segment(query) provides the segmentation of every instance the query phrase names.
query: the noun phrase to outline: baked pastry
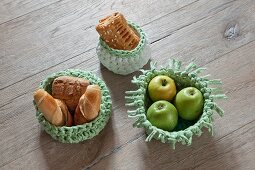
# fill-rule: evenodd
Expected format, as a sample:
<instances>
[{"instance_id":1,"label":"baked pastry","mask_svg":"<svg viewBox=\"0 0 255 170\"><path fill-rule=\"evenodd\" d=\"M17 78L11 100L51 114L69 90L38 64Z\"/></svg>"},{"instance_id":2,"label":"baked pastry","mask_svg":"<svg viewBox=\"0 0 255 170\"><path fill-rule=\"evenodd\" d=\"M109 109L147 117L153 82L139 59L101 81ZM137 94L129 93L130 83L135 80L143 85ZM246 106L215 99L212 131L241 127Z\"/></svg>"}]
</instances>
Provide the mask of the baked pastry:
<instances>
[{"instance_id":1,"label":"baked pastry","mask_svg":"<svg viewBox=\"0 0 255 170\"><path fill-rule=\"evenodd\" d=\"M75 109L74 120L74 125L79 125L90 122L84 117L84 116L80 110L80 109L77 105L76 111Z\"/></svg>"},{"instance_id":2,"label":"baked pastry","mask_svg":"<svg viewBox=\"0 0 255 170\"><path fill-rule=\"evenodd\" d=\"M84 79L82 78L67 76L60 76L60 77L55 78L52 84L52 96L55 98L63 100L66 104L69 110L69 111L74 112L76 107L78 104L79 100L82 95L86 90L86 89L89 84L89 80Z\"/></svg>"},{"instance_id":3,"label":"baked pastry","mask_svg":"<svg viewBox=\"0 0 255 170\"><path fill-rule=\"evenodd\" d=\"M57 103L59 107L60 107L65 119L65 126L69 126L68 127L72 126L73 122L73 120L72 116L69 111L66 105L63 101L59 99L55 99L55 100Z\"/></svg>"},{"instance_id":4,"label":"baked pastry","mask_svg":"<svg viewBox=\"0 0 255 170\"><path fill-rule=\"evenodd\" d=\"M62 125L71 126L72 124L72 117L70 113L67 108L67 107L63 101L56 99L55 99L46 91L42 89L39 89L35 91L34 96L34 100L37 106L39 111L42 112L46 120L47 120L54 125L59 126L64 126Z\"/></svg>"},{"instance_id":5,"label":"baked pastry","mask_svg":"<svg viewBox=\"0 0 255 170\"><path fill-rule=\"evenodd\" d=\"M140 40L139 36L137 34L128 24L126 20L122 14L118 12L117 12L100 20L99 19L99 23L96 27L96 29L100 36L106 43L109 47L120 50L131 50L135 48L138 44Z\"/></svg>"},{"instance_id":6,"label":"baked pastry","mask_svg":"<svg viewBox=\"0 0 255 170\"><path fill-rule=\"evenodd\" d=\"M74 117L74 124L77 125L86 123L93 120L98 116L100 108L101 100L101 91L99 86L97 85L89 85L87 88L87 89L84 94L80 97L79 103L76 109Z\"/></svg>"}]
</instances>

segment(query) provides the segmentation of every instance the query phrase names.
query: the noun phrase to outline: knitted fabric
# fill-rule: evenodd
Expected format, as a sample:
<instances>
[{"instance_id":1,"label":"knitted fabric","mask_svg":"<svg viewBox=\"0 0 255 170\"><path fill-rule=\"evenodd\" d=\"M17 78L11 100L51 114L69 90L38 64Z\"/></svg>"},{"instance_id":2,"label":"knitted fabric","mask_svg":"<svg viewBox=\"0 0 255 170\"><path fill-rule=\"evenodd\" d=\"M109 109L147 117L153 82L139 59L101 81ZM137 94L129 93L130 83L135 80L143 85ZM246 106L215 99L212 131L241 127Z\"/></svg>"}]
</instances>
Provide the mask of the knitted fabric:
<instances>
[{"instance_id":1,"label":"knitted fabric","mask_svg":"<svg viewBox=\"0 0 255 170\"><path fill-rule=\"evenodd\" d=\"M153 138L157 139L163 143L168 143L172 145L173 149L175 149L175 143L180 142L184 145L191 145L192 141L192 136L195 135L201 136L202 132L202 128L204 127L208 128L209 132L213 135L213 113L216 112L221 116L223 116L224 112L215 102L215 99L226 98L225 94L222 94L219 86L221 83L220 79L212 80L208 79L208 75L200 77L202 76L197 75L202 72L205 68L201 68L197 67L194 63L191 63L181 70L181 62L174 59L169 62L169 65L158 70L156 68L156 63L151 63L151 70L140 70L144 73L138 77L133 78L132 82L138 86L138 89L134 91L127 91L126 102L126 106L131 106L136 108L133 110L128 110L128 116L137 119L133 126L139 128L143 127L148 135L145 141L149 141ZM152 103L149 98L147 90L147 87L151 79L158 75L165 75L170 77L175 80L176 85L178 91L185 87L191 86L195 87L201 91L203 95L204 99L204 103L203 112L201 116L198 120L194 121L186 121L180 118L178 119L178 123L176 128L171 132L165 131L154 126L147 120L146 113L148 108ZM208 85L214 85L214 87L208 87Z\"/></svg>"},{"instance_id":2,"label":"knitted fabric","mask_svg":"<svg viewBox=\"0 0 255 170\"><path fill-rule=\"evenodd\" d=\"M151 53L149 43L143 30L138 26L130 21L129 20L129 25L138 33L140 37L140 41L136 48L131 51L125 50L119 50L111 48L100 38L99 37L99 42L96 50L99 59L102 64L111 71L117 74L126 75L138 70L144 66L148 61L150 59Z\"/></svg>"},{"instance_id":3,"label":"knitted fabric","mask_svg":"<svg viewBox=\"0 0 255 170\"><path fill-rule=\"evenodd\" d=\"M74 126L70 127L65 126L59 127L53 125L46 120L43 115L38 109L33 100L36 111L36 116L38 120L47 133L51 135L55 139L61 142L66 143L77 143L91 138L99 134L100 131L104 128L108 121L111 114L112 104L110 94L107 87L103 81L91 73L89 72L83 71L76 69L68 69L70 70L61 71L48 76L45 80L41 82L39 88L45 89L47 92L51 93L51 89L53 80L58 77L66 75L76 77L84 78L89 80L91 84L96 84L100 86L102 94L99 116L94 120L88 123L81 125Z\"/></svg>"}]
</instances>

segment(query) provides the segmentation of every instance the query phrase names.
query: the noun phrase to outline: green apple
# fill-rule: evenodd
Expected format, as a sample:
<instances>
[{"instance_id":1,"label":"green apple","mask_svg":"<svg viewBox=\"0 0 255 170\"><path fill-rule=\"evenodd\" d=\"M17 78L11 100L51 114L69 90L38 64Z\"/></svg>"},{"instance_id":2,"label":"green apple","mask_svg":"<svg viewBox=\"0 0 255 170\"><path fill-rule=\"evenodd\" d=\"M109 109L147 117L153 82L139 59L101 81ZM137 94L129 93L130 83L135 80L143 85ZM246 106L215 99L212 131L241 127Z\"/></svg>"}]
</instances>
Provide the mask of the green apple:
<instances>
[{"instance_id":1,"label":"green apple","mask_svg":"<svg viewBox=\"0 0 255 170\"><path fill-rule=\"evenodd\" d=\"M159 76L154 77L150 82L148 86L148 89L149 95L152 101L164 100L171 101L174 97L176 94L176 86L174 80L167 76L161 75L157 75Z\"/></svg>"},{"instance_id":2,"label":"green apple","mask_svg":"<svg viewBox=\"0 0 255 170\"><path fill-rule=\"evenodd\" d=\"M160 100L160 101L155 102L151 105L147 111L147 119L150 121L152 125L157 127L158 128L168 131L172 131L176 126L178 121L178 114L177 110L174 106L174 105L169 102L164 100Z\"/></svg>"},{"instance_id":3,"label":"green apple","mask_svg":"<svg viewBox=\"0 0 255 170\"><path fill-rule=\"evenodd\" d=\"M187 87L178 92L175 99L174 104L177 109L178 113L180 117L186 120L196 120L201 114L203 110L203 104L204 102L202 93L196 88L194 87Z\"/></svg>"}]
</instances>

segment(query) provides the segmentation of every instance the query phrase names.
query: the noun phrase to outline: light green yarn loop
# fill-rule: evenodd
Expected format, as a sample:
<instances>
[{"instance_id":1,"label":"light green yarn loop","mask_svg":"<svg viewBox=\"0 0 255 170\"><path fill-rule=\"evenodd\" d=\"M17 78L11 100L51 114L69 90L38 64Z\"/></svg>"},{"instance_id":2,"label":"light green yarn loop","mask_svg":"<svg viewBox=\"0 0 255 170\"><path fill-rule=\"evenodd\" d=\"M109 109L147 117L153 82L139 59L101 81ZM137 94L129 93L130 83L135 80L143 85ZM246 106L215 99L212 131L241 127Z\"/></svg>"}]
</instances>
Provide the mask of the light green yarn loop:
<instances>
[{"instance_id":1,"label":"light green yarn loop","mask_svg":"<svg viewBox=\"0 0 255 170\"><path fill-rule=\"evenodd\" d=\"M216 104L214 100L219 98L225 99L226 95L222 93L221 88L216 86L222 85L220 79L210 80L209 75L201 76L197 75L201 73L206 69L199 67L193 63L188 64L182 71L181 69L182 63L176 59L172 59L166 67L162 67L162 68L158 70L156 69L157 65L154 61L150 63L151 69L147 70L140 70L143 74L138 77L133 77L132 83L136 84L139 89L131 91L126 91L126 106L136 107L132 110L127 110L128 116L136 120L133 126L138 128L143 127L148 135L145 142L149 142L153 138L159 140L163 143L169 143L174 149L177 142L181 143L188 146L192 144L192 139L193 135L201 136L203 127L207 128L209 132L213 135L213 119L212 114L216 112L221 116L224 116L224 111ZM201 116L197 122L190 126L182 130L170 132L159 129L155 127L147 120L146 115L146 101L141 98L146 99L146 93L148 84L153 77L158 75L166 75L171 77L178 83L182 84L183 87L189 86L193 86L197 88L201 91L204 96L204 107L203 112ZM208 85L214 85L214 87L208 87Z\"/></svg>"},{"instance_id":2,"label":"light green yarn loop","mask_svg":"<svg viewBox=\"0 0 255 170\"><path fill-rule=\"evenodd\" d=\"M64 75L78 77L88 79L92 84L96 84L100 86L102 92L102 96L99 116L94 120L88 123L81 125L74 126L70 127L63 126L61 127L57 127L53 125L46 120L43 115L38 109L33 100L36 111L36 116L39 122L47 133L51 135L55 139L63 143L78 143L85 140L90 139L99 134L101 130L105 127L111 115L112 103L109 91L107 87L103 81L90 72L80 70L76 69L69 69L67 70L58 72L53 74L46 77L46 79L41 82L39 88L44 89L50 93L51 93L51 85L54 79L60 76L66 76Z\"/></svg>"},{"instance_id":3,"label":"light green yarn loop","mask_svg":"<svg viewBox=\"0 0 255 170\"><path fill-rule=\"evenodd\" d=\"M191 64L190 62L190 64L186 66L185 71L186 72L192 72L190 71L197 68L197 65L196 64L192 62Z\"/></svg>"}]
</instances>

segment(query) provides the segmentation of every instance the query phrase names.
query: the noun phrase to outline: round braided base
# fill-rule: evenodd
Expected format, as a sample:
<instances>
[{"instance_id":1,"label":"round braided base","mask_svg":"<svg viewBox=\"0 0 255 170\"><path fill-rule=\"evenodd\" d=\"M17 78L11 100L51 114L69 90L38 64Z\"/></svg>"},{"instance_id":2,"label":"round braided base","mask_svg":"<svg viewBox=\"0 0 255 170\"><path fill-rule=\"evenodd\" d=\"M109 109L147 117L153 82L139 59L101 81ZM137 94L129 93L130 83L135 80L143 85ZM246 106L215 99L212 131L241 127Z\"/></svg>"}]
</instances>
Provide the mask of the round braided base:
<instances>
[{"instance_id":1,"label":"round braided base","mask_svg":"<svg viewBox=\"0 0 255 170\"><path fill-rule=\"evenodd\" d=\"M107 87L103 81L91 73L85 71L74 69L68 69L70 70L61 71L48 76L44 81L42 81L39 87L40 88L44 89L51 94L51 89L53 80L58 77L66 75L69 76L84 78L89 80L91 84L96 84L100 86L102 93L102 97L99 116L94 120L88 123L80 125L69 127L64 126L60 127L53 125L46 120L43 115L38 109L33 100L33 102L36 109L36 116L39 122L48 134L49 134L55 139L61 142L66 143L77 143L85 140L90 139L99 134L100 131L104 128L108 121L111 115L112 103L109 91Z\"/></svg>"},{"instance_id":2,"label":"round braided base","mask_svg":"<svg viewBox=\"0 0 255 170\"><path fill-rule=\"evenodd\" d=\"M129 21L129 25L138 33L140 37L140 41L139 43L135 49L131 51L123 50L118 50L111 48L100 38L99 41L96 51L99 59L102 64L108 69L113 72L117 74L126 75L138 70L144 66L149 60L151 56L151 51L148 40L147 41L146 36L144 32L140 27L133 23Z\"/></svg>"}]
</instances>

